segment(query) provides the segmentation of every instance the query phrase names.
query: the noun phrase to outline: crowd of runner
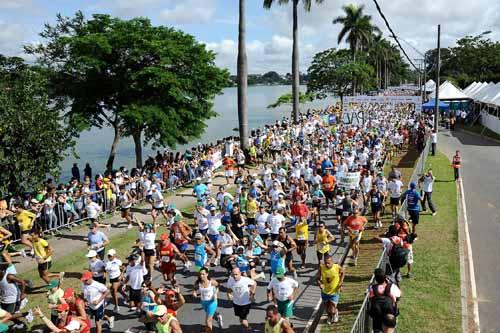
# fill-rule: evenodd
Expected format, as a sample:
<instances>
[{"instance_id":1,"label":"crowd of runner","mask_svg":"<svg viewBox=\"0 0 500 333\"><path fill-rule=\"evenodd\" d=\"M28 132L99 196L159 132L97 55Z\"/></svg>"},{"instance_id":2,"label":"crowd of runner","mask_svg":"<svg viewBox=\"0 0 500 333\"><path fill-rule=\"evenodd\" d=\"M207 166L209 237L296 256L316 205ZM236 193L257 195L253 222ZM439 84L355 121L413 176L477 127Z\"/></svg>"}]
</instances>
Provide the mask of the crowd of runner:
<instances>
[{"instance_id":1,"label":"crowd of runner","mask_svg":"<svg viewBox=\"0 0 500 333\"><path fill-rule=\"evenodd\" d=\"M351 265L357 265L363 231L367 228L380 229L383 233L379 238L391 257L392 271L380 270L375 271L376 284L370 288L375 331L390 330L395 324L397 299L402 295L397 285L401 277L400 269L407 265L410 278L413 259L411 244L417 239L418 205L422 200L413 182L406 191L399 171L394 166L386 178L383 168L409 144L416 144L429 133L429 120L412 112L390 113L381 111L372 113L365 124L328 124L323 114L305 113L297 125L284 121L253 132L247 157L237 146L225 153L222 163L227 186L212 185L214 174L210 165L189 167L188 179L194 182L192 194L196 199L192 220L184 216L174 203L164 199L162 192L171 186L172 173L160 172L161 158L148 160L145 171L123 169L101 181L109 184L110 196L129 228L137 228L138 236L125 257L120 258L116 250L106 248L110 241L105 233L109 225L98 219L100 205L87 195L85 209L90 225L88 236L88 269L81 274L82 288L64 288L64 272L52 272L53 249L40 233L40 212L57 192L57 187L50 183L35 201L14 201L2 214L10 211L20 226L23 249L18 251L9 244L10 231L0 227L3 265L0 271L0 333L11 320L18 329L37 315L50 332L90 332L91 326L98 333L115 325L115 318L122 312L134 313L146 332L183 332L183 322L176 314L186 301L188 291L204 311L201 332L212 332L216 326L223 330L224 324L218 301L221 290L225 290L244 332L249 332L260 323L249 321L258 288L265 288L269 304L266 309L265 333L295 332L291 321L299 286L298 277L308 267L317 270L317 281L331 326L339 320L338 306L345 274L342 263L336 262L331 252L332 246L348 247L352 254ZM47 305L24 312L28 302L26 296L33 287L33 281L26 281L16 271L12 256L32 257L38 265L39 276L47 286ZM131 212L132 204L142 198L151 206L151 219L140 221ZM426 189L425 197L432 212L436 212L431 199L433 176L430 170L421 180ZM176 275L180 271L198 277L193 285L187 285ZM405 218L397 213L403 199L407 200L411 226ZM213 271L223 269L225 278L213 278ZM308 247L314 247L317 256L306 256ZM337 218L326 221L324 214L333 214ZM371 226L364 215L371 215ZM97 186L88 178L89 186Z\"/></svg>"}]
</instances>

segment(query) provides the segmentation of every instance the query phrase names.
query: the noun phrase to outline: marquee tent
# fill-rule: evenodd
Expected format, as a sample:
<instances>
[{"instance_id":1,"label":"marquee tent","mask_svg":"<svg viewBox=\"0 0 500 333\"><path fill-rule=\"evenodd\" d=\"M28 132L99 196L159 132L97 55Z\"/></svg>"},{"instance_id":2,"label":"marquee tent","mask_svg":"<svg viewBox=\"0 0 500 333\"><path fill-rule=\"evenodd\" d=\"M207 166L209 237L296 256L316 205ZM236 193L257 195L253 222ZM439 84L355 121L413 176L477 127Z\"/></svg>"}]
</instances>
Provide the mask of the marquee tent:
<instances>
[{"instance_id":1,"label":"marquee tent","mask_svg":"<svg viewBox=\"0 0 500 333\"><path fill-rule=\"evenodd\" d=\"M431 100L424 104L422 104L422 108L424 111L427 110L433 110L435 107L435 99L431 99ZM440 100L438 105L440 110L448 110L450 106L449 104L444 102Z\"/></svg>"},{"instance_id":2,"label":"marquee tent","mask_svg":"<svg viewBox=\"0 0 500 333\"><path fill-rule=\"evenodd\" d=\"M445 81L444 83L440 85L439 90L439 99L442 100L452 101L453 100L470 100L471 98L460 89L458 88L449 81ZM434 95L435 91L435 88L431 94L431 98Z\"/></svg>"}]
</instances>

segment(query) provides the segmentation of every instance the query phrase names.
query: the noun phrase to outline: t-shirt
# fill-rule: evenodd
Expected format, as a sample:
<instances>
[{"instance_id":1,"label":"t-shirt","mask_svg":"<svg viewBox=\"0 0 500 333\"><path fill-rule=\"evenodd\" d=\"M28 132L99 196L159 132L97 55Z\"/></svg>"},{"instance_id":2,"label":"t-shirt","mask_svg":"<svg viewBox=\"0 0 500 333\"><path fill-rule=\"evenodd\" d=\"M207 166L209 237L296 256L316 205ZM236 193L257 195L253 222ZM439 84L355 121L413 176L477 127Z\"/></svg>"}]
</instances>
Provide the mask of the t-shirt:
<instances>
[{"instance_id":1,"label":"t-shirt","mask_svg":"<svg viewBox=\"0 0 500 333\"><path fill-rule=\"evenodd\" d=\"M232 238L229 234L225 233L224 234L220 239L221 247L221 254L225 255L229 255L233 254L233 250L232 246L224 246L231 243Z\"/></svg>"},{"instance_id":2,"label":"t-shirt","mask_svg":"<svg viewBox=\"0 0 500 333\"><path fill-rule=\"evenodd\" d=\"M138 263L133 266L128 265L126 269L125 276L128 277L128 285L133 289L137 290L141 289L142 284L144 281L144 275L147 274L147 270L142 264Z\"/></svg>"},{"instance_id":3,"label":"t-shirt","mask_svg":"<svg viewBox=\"0 0 500 333\"><path fill-rule=\"evenodd\" d=\"M108 290L106 286L103 284L96 281L93 281L90 285L84 284L83 283L82 289L83 295L88 304L91 309L95 310L102 306L104 302L104 299L100 302L94 306L93 302L99 298Z\"/></svg>"},{"instance_id":4,"label":"t-shirt","mask_svg":"<svg viewBox=\"0 0 500 333\"><path fill-rule=\"evenodd\" d=\"M208 218L208 234L213 235L218 235L218 230L217 230L222 224L221 220L223 216L219 213L212 216L210 213L207 218Z\"/></svg>"},{"instance_id":5,"label":"t-shirt","mask_svg":"<svg viewBox=\"0 0 500 333\"><path fill-rule=\"evenodd\" d=\"M275 214L270 214L268 218L268 223L270 226L272 235L273 234L277 234L279 233L279 229L283 226L283 221L284 223L285 219L283 215L279 214L273 215Z\"/></svg>"},{"instance_id":6,"label":"t-shirt","mask_svg":"<svg viewBox=\"0 0 500 333\"><path fill-rule=\"evenodd\" d=\"M90 270L93 274L93 277L102 277L104 274L103 270L105 267L105 266L102 260L98 259L93 261L91 260L89 260L89 272Z\"/></svg>"},{"instance_id":7,"label":"t-shirt","mask_svg":"<svg viewBox=\"0 0 500 333\"><path fill-rule=\"evenodd\" d=\"M34 219L36 218L36 214L26 210L23 210L16 214L16 218L20 226L21 231L27 231L31 229L33 224Z\"/></svg>"},{"instance_id":8,"label":"t-shirt","mask_svg":"<svg viewBox=\"0 0 500 333\"><path fill-rule=\"evenodd\" d=\"M240 305L246 305L251 303L250 296L250 286L256 285L256 282L249 277L241 276L237 282L232 276L228 280L227 285L228 289L232 290L233 296L233 304Z\"/></svg>"},{"instance_id":9,"label":"t-shirt","mask_svg":"<svg viewBox=\"0 0 500 333\"><path fill-rule=\"evenodd\" d=\"M105 263L105 269L108 274L109 279L114 279L119 277L121 273L120 269L122 265L122 261L116 258L114 258L114 259Z\"/></svg>"},{"instance_id":10,"label":"t-shirt","mask_svg":"<svg viewBox=\"0 0 500 333\"><path fill-rule=\"evenodd\" d=\"M97 233L89 232L88 235L88 241L93 250L99 251L103 248L102 244L109 239L107 237L103 232L100 231L95 232Z\"/></svg>"},{"instance_id":11,"label":"t-shirt","mask_svg":"<svg viewBox=\"0 0 500 333\"><path fill-rule=\"evenodd\" d=\"M266 224L270 214L266 212L262 213L257 213L256 217L257 229L259 234L268 234L268 230L266 228Z\"/></svg>"},{"instance_id":12,"label":"t-shirt","mask_svg":"<svg viewBox=\"0 0 500 333\"><path fill-rule=\"evenodd\" d=\"M345 220L344 225L352 230L355 230L360 231L365 224L367 223L367 219L365 217L361 216L350 216Z\"/></svg>"},{"instance_id":13,"label":"t-shirt","mask_svg":"<svg viewBox=\"0 0 500 333\"><path fill-rule=\"evenodd\" d=\"M323 191L330 192L334 190L336 179L333 175L326 175L322 177Z\"/></svg>"},{"instance_id":14,"label":"t-shirt","mask_svg":"<svg viewBox=\"0 0 500 333\"><path fill-rule=\"evenodd\" d=\"M333 264L331 268L327 268L324 264L320 264L321 277L321 281L323 285L322 293L329 295L333 295L338 293L340 287L339 282L340 284L340 273L341 267L337 264Z\"/></svg>"},{"instance_id":15,"label":"t-shirt","mask_svg":"<svg viewBox=\"0 0 500 333\"><path fill-rule=\"evenodd\" d=\"M195 210L194 215L195 218L197 222L199 230L206 230L208 227L208 220L207 216L209 215L209 211L205 209L203 209L201 213L197 210Z\"/></svg>"},{"instance_id":16,"label":"t-shirt","mask_svg":"<svg viewBox=\"0 0 500 333\"><path fill-rule=\"evenodd\" d=\"M419 202L421 199L420 194L415 190L411 190L411 189L406 191L403 195L404 198L406 198L407 204L407 209L410 210L414 210L418 211L419 209Z\"/></svg>"},{"instance_id":17,"label":"t-shirt","mask_svg":"<svg viewBox=\"0 0 500 333\"><path fill-rule=\"evenodd\" d=\"M298 282L290 278L286 277L281 281L274 277L269 284L267 288L269 290L273 290L275 296L277 300L282 301L286 301L290 295L292 295L294 289L298 287Z\"/></svg>"},{"instance_id":18,"label":"t-shirt","mask_svg":"<svg viewBox=\"0 0 500 333\"><path fill-rule=\"evenodd\" d=\"M92 219L94 219L98 217L99 212L100 208L98 204L94 202L90 202L92 203L86 205L85 209L89 218Z\"/></svg>"},{"instance_id":19,"label":"t-shirt","mask_svg":"<svg viewBox=\"0 0 500 333\"><path fill-rule=\"evenodd\" d=\"M390 197L393 198L398 198L401 196L403 184L399 179L395 179L395 180L388 183L388 190L390 193Z\"/></svg>"},{"instance_id":20,"label":"t-shirt","mask_svg":"<svg viewBox=\"0 0 500 333\"><path fill-rule=\"evenodd\" d=\"M35 242L32 242L33 248L35 255L35 256L38 260L39 263L46 262L48 262L52 260L51 256L46 259L42 260L47 254L47 253L46 249L49 245L47 241L41 238L39 238L39 240Z\"/></svg>"},{"instance_id":21,"label":"t-shirt","mask_svg":"<svg viewBox=\"0 0 500 333\"><path fill-rule=\"evenodd\" d=\"M203 195L205 194L208 189L208 187L204 184L198 184L194 186L193 191L196 195L198 199L202 199Z\"/></svg>"},{"instance_id":22,"label":"t-shirt","mask_svg":"<svg viewBox=\"0 0 500 333\"><path fill-rule=\"evenodd\" d=\"M425 175L423 179L423 191L428 193L433 191L433 189L434 177L432 176Z\"/></svg>"}]
</instances>

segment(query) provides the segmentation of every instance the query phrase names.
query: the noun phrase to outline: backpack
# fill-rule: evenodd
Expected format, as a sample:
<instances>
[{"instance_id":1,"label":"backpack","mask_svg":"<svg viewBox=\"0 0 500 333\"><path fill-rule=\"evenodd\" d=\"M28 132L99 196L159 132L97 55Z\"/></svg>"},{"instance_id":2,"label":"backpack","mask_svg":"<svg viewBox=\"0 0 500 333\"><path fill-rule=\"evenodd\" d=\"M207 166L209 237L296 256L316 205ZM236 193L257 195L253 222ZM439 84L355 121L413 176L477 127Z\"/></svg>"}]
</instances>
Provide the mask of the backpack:
<instances>
[{"instance_id":1,"label":"backpack","mask_svg":"<svg viewBox=\"0 0 500 333\"><path fill-rule=\"evenodd\" d=\"M390 291L393 284L388 282L382 294L379 293L378 288L379 284L373 284L372 288L374 295L370 300L368 306L368 313L372 318L376 318L381 319L387 314L392 314L396 316L399 314L397 304L395 304L390 296Z\"/></svg>"},{"instance_id":2,"label":"backpack","mask_svg":"<svg viewBox=\"0 0 500 333\"><path fill-rule=\"evenodd\" d=\"M399 269L403 267L407 264L409 250L401 246L401 244L396 244L392 243L393 245L391 250L389 254L389 261L393 269Z\"/></svg>"}]
</instances>

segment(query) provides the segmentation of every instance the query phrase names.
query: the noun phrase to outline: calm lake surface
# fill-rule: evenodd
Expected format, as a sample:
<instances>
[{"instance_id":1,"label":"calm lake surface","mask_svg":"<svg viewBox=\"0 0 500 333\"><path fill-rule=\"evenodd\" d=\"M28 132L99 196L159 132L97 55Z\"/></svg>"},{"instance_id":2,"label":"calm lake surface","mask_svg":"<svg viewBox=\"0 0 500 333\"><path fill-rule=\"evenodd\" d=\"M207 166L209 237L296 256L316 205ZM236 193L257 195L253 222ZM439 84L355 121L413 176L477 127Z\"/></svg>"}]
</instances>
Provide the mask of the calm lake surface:
<instances>
[{"instance_id":1,"label":"calm lake surface","mask_svg":"<svg viewBox=\"0 0 500 333\"><path fill-rule=\"evenodd\" d=\"M78 163L82 173L86 162L90 163L94 173L104 170L113 138L113 128L95 129L81 133L77 141L76 149L79 159L69 155L62 163L62 179L67 180L71 175L70 169L73 163ZM199 142L204 143L213 142L224 137L239 134L232 129L238 127L237 102L237 88L225 88L223 94L215 97L215 104L214 109L219 115L207 121L207 127L205 133L199 138L186 145L175 146L175 151L183 151ZM291 92L291 86L250 86L248 90L248 116L250 129L257 128L281 119L285 116L290 117L292 107L288 105L273 109L267 109L267 105L273 103L280 96L285 93ZM130 169L135 163L134 145L132 138L122 138L118 146L114 167L125 166ZM305 111L309 108L323 108L336 102L331 98L305 103L300 110ZM149 147L143 147L143 160L156 153ZM305 86L300 89L305 90Z\"/></svg>"}]
</instances>

